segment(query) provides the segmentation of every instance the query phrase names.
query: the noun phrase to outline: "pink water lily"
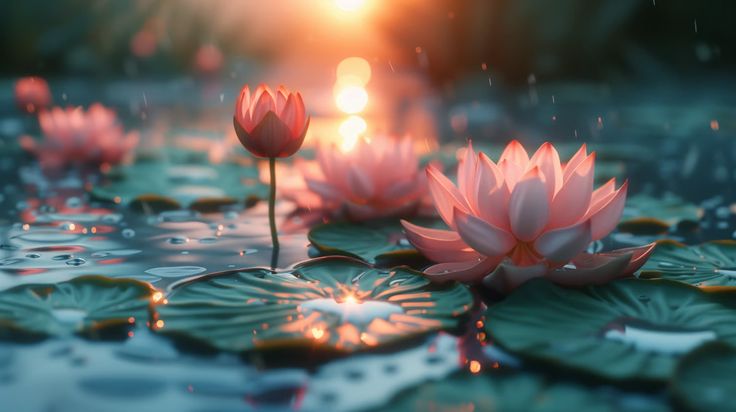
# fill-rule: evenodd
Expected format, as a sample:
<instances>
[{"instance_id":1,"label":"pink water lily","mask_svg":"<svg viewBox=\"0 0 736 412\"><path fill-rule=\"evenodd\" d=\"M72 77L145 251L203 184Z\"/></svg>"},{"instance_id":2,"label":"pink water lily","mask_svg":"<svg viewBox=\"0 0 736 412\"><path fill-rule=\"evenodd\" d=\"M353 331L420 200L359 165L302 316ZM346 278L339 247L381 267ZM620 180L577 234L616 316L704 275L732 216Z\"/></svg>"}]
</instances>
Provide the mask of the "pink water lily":
<instances>
[{"instance_id":1,"label":"pink water lily","mask_svg":"<svg viewBox=\"0 0 736 412\"><path fill-rule=\"evenodd\" d=\"M44 169L59 169L66 166L89 167L107 167L130 160L139 139L138 132L125 133L114 111L96 102L86 111L80 107L63 109L56 107L48 111L41 111L38 116L40 127L45 139L38 141L29 136L21 136L20 143L23 148L37 156Z\"/></svg>"},{"instance_id":2,"label":"pink water lily","mask_svg":"<svg viewBox=\"0 0 736 412\"><path fill-rule=\"evenodd\" d=\"M588 154L584 144L564 166L560 161L558 153L552 144L546 142L530 157L519 141L511 141L496 164L483 153L476 154L470 144L459 164L457 186L435 168L427 167L430 189L436 209L450 230L428 229L402 221L410 242L429 259L437 263L426 270L428 276L437 281L454 280L471 283L481 282L505 293L532 278L543 276L559 284L572 285L605 283L615 278L631 275L642 266L654 248L654 244L598 254L584 253L591 242L603 238L616 227L624 207L628 182L616 188L615 178L593 191L595 153Z\"/></svg>"},{"instance_id":3,"label":"pink water lily","mask_svg":"<svg viewBox=\"0 0 736 412\"><path fill-rule=\"evenodd\" d=\"M378 135L369 140L359 139L355 147L350 150L343 150L335 145L323 146L318 149L317 162L298 162L297 165L304 180L304 186L301 191L292 186L288 192L282 192L282 196L295 202L300 208L313 211L323 217L344 218L357 221L386 217L409 216L426 209L429 204L427 181L419 167L419 162L410 136L399 139L388 136Z\"/></svg>"}]
</instances>

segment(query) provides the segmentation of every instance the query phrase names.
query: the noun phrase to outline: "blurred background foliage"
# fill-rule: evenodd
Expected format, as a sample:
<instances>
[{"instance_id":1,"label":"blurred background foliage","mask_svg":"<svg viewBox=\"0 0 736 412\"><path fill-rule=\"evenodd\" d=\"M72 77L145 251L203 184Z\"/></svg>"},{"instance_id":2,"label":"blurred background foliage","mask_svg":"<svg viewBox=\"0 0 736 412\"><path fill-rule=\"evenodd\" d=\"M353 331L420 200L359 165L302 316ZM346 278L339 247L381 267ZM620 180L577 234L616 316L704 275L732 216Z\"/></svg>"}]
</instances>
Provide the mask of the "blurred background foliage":
<instances>
[{"instance_id":1,"label":"blurred background foliage","mask_svg":"<svg viewBox=\"0 0 736 412\"><path fill-rule=\"evenodd\" d=\"M350 54L361 54L397 68L423 69L438 88L486 68L489 74L510 85L526 85L531 79L562 80L567 79L672 81L704 71L724 73L733 68L736 30L733 20L736 4L725 0L547 0L369 0L359 16L340 16L329 0L282 0L267 2L260 0L129 0L25 0L0 3L0 39L3 55L0 71L6 75L34 73L45 75L161 76L194 68L200 46L210 44L219 48L227 61L252 60L268 64L288 60L289 56L309 56L313 60L333 61Z\"/></svg>"}]
</instances>

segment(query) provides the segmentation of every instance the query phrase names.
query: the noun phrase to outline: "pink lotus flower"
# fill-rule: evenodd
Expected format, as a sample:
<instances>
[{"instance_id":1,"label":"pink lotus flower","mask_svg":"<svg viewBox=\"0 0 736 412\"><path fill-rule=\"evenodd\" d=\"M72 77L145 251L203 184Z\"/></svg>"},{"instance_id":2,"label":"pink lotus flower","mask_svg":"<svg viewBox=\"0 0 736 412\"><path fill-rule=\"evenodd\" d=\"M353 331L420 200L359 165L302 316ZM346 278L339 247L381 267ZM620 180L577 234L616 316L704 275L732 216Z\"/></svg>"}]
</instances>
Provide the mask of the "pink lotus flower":
<instances>
[{"instance_id":1,"label":"pink lotus flower","mask_svg":"<svg viewBox=\"0 0 736 412\"><path fill-rule=\"evenodd\" d=\"M260 85L252 96L247 84L242 90L235 107L234 126L239 140L246 149L256 156L264 158L270 158L289 157L299 150L302 144L308 128L310 119L305 115L305 105L299 92L292 93L281 85L274 94L266 85Z\"/></svg>"},{"instance_id":2,"label":"pink lotus flower","mask_svg":"<svg viewBox=\"0 0 736 412\"><path fill-rule=\"evenodd\" d=\"M386 136L377 136L368 142L359 138L355 147L348 151L343 151L334 145L320 147L317 156L319 161L310 163L304 161L297 163L304 180L304 188L300 190L293 185L288 192L282 192L282 196L294 201L300 208L314 211L325 217L347 218L353 220L365 220L384 217L412 215L429 205L427 182L420 170L412 139L408 137L399 140Z\"/></svg>"},{"instance_id":3,"label":"pink lotus flower","mask_svg":"<svg viewBox=\"0 0 736 412\"><path fill-rule=\"evenodd\" d=\"M631 275L642 266L654 248L654 244L594 255L583 252L591 242L603 238L617 226L626 199L627 181L616 190L615 178L593 191L595 152L588 155L585 144L563 167L554 146L544 143L531 158L518 141L513 141L506 147L497 165L483 153L476 154L470 145L458 167L458 186L430 165L427 170L430 190L439 214L451 230L428 229L401 221L412 244L429 259L438 263L425 270L430 278L441 281L481 282L505 293L532 278L543 276L557 283L571 285L604 283L615 278Z\"/></svg>"},{"instance_id":4,"label":"pink lotus flower","mask_svg":"<svg viewBox=\"0 0 736 412\"><path fill-rule=\"evenodd\" d=\"M41 130L46 138L39 143L30 136L21 137L20 146L38 157L41 164L45 169L58 169L66 166L89 167L106 167L128 161L139 140L138 132L125 133L118 121L114 111L97 103L90 106L86 112L82 107L61 109L57 107L50 110L40 112L38 116Z\"/></svg>"},{"instance_id":5,"label":"pink lotus flower","mask_svg":"<svg viewBox=\"0 0 736 412\"><path fill-rule=\"evenodd\" d=\"M15 85L15 95L16 103L19 109L28 113L33 113L47 107L51 104L52 98L48 84L44 79L37 77L30 76L19 79Z\"/></svg>"}]
</instances>

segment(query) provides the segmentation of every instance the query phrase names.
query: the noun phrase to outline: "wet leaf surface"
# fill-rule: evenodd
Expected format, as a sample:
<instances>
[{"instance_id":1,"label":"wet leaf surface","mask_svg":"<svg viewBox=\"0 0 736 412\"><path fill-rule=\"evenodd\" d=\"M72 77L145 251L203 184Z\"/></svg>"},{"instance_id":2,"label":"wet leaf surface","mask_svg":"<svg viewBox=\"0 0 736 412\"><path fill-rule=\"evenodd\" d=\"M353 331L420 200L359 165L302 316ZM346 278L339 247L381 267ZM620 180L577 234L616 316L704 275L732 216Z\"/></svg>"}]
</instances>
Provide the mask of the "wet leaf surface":
<instances>
[{"instance_id":1,"label":"wet leaf surface","mask_svg":"<svg viewBox=\"0 0 736 412\"><path fill-rule=\"evenodd\" d=\"M33 335L38 336L80 334L94 336L108 328L132 325L138 322L147 323L149 314L148 310L152 294L151 288L146 284L130 280L114 280L99 276L87 276L56 284L23 285L0 292L0 335L6 338L12 338L18 335Z\"/></svg>"},{"instance_id":2,"label":"wet leaf surface","mask_svg":"<svg viewBox=\"0 0 736 412\"><path fill-rule=\"evenodd\" d=\"M216 211L225 206L245 203L250 198L264 198L267 194L267 188L259 181L257 168L231 163L216 164L200 163L176 163L148 160L111 170L106 176L106 181L93 187L90 193L93 198L116 203L121 203L141 212L152 211L173 210L181 208L190 208L205 212Z\"/></svg>"},{"instance_id":3,"label":"wet leaf surface","mask_svg":"<svg viewBox=\"0 0 736 412\"><path fill-rule=\"evenodd\" d=\"M647 234L666 233L670 227L678 226L684 229L692 229L696 228L703 215L703 209L670 193L660 197L654 197L642 194L630 197L627 200L619 230L632 233Z\"/></svg>"},{"instance_id":4,"label":"wet leaf surface","mask_svg":"<svg viewBox=\"0 0 736 412\"><path fill-rule=\"evenodd\" d=\"M720 411L729 412L736 411L736 405L732 401L732 396L736 389L736 381L733 376L736 372L736 350L734 346L721 343L710 343L700 347L681 360L671 382L672 393L676 401L684 410L701 412L710 411Z\"/></svg>"},{"instance_id":5,"label":"wet leaf surface","mask_svg":"<svg viewBox=\"0 0 736 412\"><path fill-rule=\"evenodd\" d=\"M460 318L468 312L473 304L472 294L460 284L433 285L419 273L402 268L381 270L349 258L332 257L312 260L298 265L292 270L275 273L265 269L233 271L204 277L176 286L168 297L168 303L156 306L156 319L161 322L160 333L191 337L223 350L238 351L285 346L302 346L352 352L395 342L433 331L458 327Z\"/></svg>"},{"instance_id":6,"label":"wet leaf surface","mask_svg":"<svg viewBox=\"0 0 736 412\"><path fill-rule=\"evenodd\" d=\"M657 246L653 254L641 270L640 277L645 278L661 278L674 280L702 287L736 287L736 241L716 241L694 246L690 246L670 241L661 241Z\"/></svg>"},{"instance_id":7,"label":"wet leaf surface","mask_svg":"<svg viewBox=\"0 0 736 412\"><path fill-rule=\"evenodd\" d=\"M356 223L342 222L323 224L310 229L308 236L311 243L324 255L342 255L354 257L372 263L398 262L402 263L422 259L418 252L407 240L399 220L391 219ZM439 220L425 219L412 220L412 222L421 226L439 228L445 227L444 223Z\"/></svg>"},{"instance_id":8,"label":"wet leaf surface","mask_svg":"<svg viewBox=\"0 0 736 412\"><path fill-rule=\"evenodd\" d=\"M732 305L736 292L707 293L697 288L677 282L659 280L651 281L630 279L617 281L603 286L591 286L579 289L562 288L544 280L535 280L523 286L503 301L490 307L486 314L486 331L499 345L530 360L542 362L553 368L564 368L616 381L663 381L670 377L679 357L706 341L719 341L736 344L736 323L731 321L736 314L736 309Z\"/></svg>"}]
</instances>

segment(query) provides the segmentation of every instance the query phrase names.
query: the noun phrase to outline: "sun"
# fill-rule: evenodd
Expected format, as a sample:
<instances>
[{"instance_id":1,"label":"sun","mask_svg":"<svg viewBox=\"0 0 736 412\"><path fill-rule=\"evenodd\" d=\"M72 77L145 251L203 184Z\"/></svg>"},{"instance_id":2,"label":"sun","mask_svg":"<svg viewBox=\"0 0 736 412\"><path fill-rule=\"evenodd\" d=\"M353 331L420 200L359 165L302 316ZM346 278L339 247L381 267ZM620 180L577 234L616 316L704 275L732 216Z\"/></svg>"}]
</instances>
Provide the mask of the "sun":
<instances>
[{"instance_id":1,"label":"sun","mask_svg":"<svg viewBox=\"0 0 736 412\"><path fill-rule=\"evenodd\" d=\"M366 0L335 0L336 6L340 9L347 12L354 12L360 10L363 6Z\"/></svg>"}]
</instances>

